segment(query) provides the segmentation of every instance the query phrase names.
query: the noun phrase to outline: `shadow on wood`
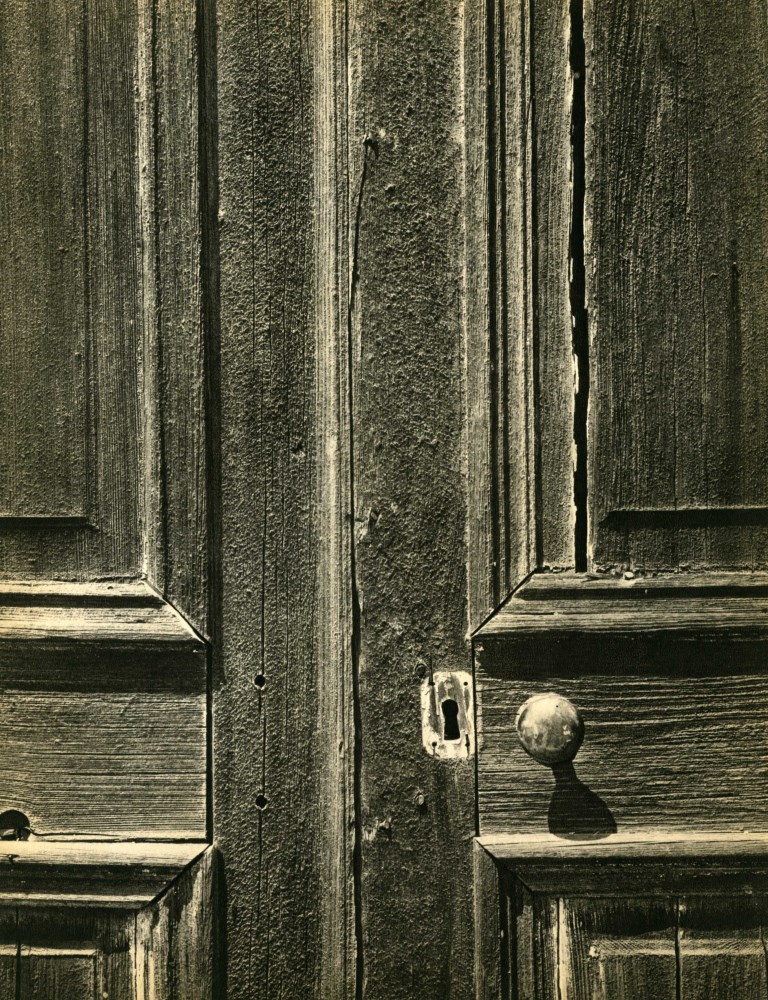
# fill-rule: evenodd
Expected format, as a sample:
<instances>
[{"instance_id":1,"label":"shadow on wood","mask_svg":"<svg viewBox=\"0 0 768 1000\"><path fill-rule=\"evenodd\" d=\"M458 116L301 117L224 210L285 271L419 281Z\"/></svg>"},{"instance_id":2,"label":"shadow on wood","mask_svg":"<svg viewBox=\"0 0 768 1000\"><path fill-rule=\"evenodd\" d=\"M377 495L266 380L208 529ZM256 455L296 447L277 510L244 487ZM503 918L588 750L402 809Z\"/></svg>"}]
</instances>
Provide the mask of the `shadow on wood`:
<instances>
[{"instance_id":1,"label":"shadow on wood","mask_svg":"<svg viewBox=\"0 0 768 1000\"><path fill-rule=\"evenodd\" d=\"M548 810L548 829L553 834L574 839L599 839L617 832L616 821L604 800L578 779L573 762L565 762L551 766L555 784Z\"/></svg>"}]
</instances>

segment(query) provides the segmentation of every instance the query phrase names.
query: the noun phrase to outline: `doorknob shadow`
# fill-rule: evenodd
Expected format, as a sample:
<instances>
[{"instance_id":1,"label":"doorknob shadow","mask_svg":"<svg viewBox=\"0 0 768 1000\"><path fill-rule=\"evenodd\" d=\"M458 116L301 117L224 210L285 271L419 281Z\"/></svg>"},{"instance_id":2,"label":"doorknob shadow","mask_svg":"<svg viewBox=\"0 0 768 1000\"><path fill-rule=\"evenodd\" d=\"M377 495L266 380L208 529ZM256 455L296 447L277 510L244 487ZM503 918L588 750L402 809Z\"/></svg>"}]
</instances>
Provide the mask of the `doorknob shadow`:
<instances>
[{"instance_id":1,"label":"doorknob shadow","mask_svg":"<svg viewBox=\"0 0 768 1000\"><path fill-rule=\"evenodd\" d=\"M559 836L572 839L598 839L606 837L617 831L616 821L604 800L578 779L572 761L551 766L555 784L548 811L548 827L550 832Z\"/></svg>"}]
</instances>

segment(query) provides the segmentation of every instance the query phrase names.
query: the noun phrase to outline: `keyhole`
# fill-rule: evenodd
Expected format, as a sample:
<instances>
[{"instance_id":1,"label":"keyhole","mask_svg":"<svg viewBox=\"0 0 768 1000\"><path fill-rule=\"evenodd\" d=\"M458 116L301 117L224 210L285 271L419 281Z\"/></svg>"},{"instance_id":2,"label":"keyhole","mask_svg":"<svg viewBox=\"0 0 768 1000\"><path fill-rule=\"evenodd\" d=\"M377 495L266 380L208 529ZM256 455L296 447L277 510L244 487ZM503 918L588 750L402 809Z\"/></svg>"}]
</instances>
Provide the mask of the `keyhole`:
<instances>
[{"instance_id":1,"label":"keyhole","mask_svg":"<svg viewBox=\"0 0 768 1000\"><path fill-rule=\"evenodd\" d=\"M441 706L444 719L444 740L449 741L460 740L460 729L458 719L459 705L454 699L447 699L442 702Z\"/></svg>"}]
</instances>

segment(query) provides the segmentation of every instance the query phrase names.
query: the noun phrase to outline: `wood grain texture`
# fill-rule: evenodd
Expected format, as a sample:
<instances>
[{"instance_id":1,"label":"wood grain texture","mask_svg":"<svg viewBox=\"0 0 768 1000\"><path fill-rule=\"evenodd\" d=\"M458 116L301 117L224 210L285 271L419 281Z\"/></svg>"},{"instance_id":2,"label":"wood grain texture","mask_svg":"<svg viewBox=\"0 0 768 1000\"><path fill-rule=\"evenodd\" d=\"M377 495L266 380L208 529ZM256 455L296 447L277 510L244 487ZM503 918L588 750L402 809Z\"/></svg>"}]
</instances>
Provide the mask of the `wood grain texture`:
<instances>
[{"instance_id":1,"label":"wood grain texture","mask_svg":"<svg viewBox=\"0 0 768 1000\"><path fill-rule=\"evenodd\" d=\"M354 835L351 778L355 749L350 724L353 702L349 675L351 590L345 537L351 532L344 416L347 293L344 244L337 245L338 227L346 231L346 177L344 170L345 99L337 85L347 72L343 6L324 2L287 5L280 0L251 4L220 0L217 11L221 302L221 610L213 678L213 827L224 867L227 931L227 990L232 1000L285 996L336 997L354 995L351 846Z\"/></svg>"},{"instance_id":2,"label":"wood grain texture","mask_svg":"<svg viewBox=\"0 0 768 1000\"><path fill-rule=\"evenodd\" d=\"M351 996L363 983L360 893L359 746L355 734L355 706L356 612L353 589L354 544L350 383L352 363L349 340L349 300L350 262L347 94L348 64L345 3L325 2L315 7L314 204L315 361L317 385L316 483L318 532L316 606L318 724L329 735L317 749L321 775L320 801L328 804L318 816L321 863L320 963L317 994L329 999Z\"/></svg>"},{"instance_id":3,"label":"wood grain texture","mask_svg":"<svg viewBox=\"0 0 768 1000\"><path fill-rule=\"evenodd\" d=\"M560 996L575 1000L613 1000L617 998L636 998L644 1000L677 1000L676 909L672 900L579 900L559 899L558 904L558 936Z\"/></svg>"},{"instance_id":4,"label":"wood grain texture","mask_svg":"<svg viewBox=\"0 0 768 1000\"><path fill-rule=\"evenodd\" d=\"M201 838L206 832L206 701L204 684L198 694L151 691L110 692L45 690L31 691L5 689L0 706L0 737L3 747L1 767L3 807L21 809L30 819L33 830L40 833L112 834L124 836Z\"/></svg>"},{"instance_id":5,"label":"wood grain texture","mask_svg":"<svg viewBox=\"0 0 768 1000\"><path fill-rule=\"evenodd\" d=\"M209 848L193 866L185 871L161 898L136 915L134 949L135 977L135 1000L207 1000L220 995L220 984L217 978L215 934L220 931L214 911L214 850Z\"/></svg>"},{"instance_id":6,"label":"wood grain texture","mask_svg":"<svg viewBox=\"0 0 768 1000\"><path fill-rule=\"evenodd\" d=\"M532 71L528 46L530 9L526 1L510 4L464 5L465 233L465 294L464 299L468 493L468 549L467 562L470 625L477 626L533 567L536 560L536 470L534 442L534 316L531 263L534 224L531 212L533 144L530 117Z\"/></svg>"},{"instance_id":7,"label":"wood grain texture","mask_svg":"<svg viewBox=\"0 0 768 1000\"><path fill-rule=\"evenodd\" d=\"M106 995L116 999L133 998L132 958L131 954L133 922L132 915L96 908L72 909L53 906L43 907L20 907L17 911L16 939L19 944L19 984L21 998L33 1000L47 1000L72 997L72 1000L90 1000Z\"/></svg>"},{"instance_id":8,"label":"wood grain texture","mask_svg":"<svg viewBox=\"0 0 768 1000\"><path fill-rule=\"evenodd\" d=\"M475 953L474 957L475 995L478 1000L497 1000L502 994L502 981L505 977L505 965L502 955L508 943L508 930L506 918L506 899L500 884L501 873L492 856L475 841L473 848L473 866Z\"/></svg>"},{"instance_id":9,"label":"wood grain texture","mask_svg":"<svg viewBox=\"0 0 768 1000\"><path fill-rule=\"evenodd\" d=\"M350 153L352 245L350 328L356 598L359 606L359 658L356 665L359 708L363 974L362 993L369 998L444 1000L472 995L474 959L471 835L474 831L473 762L439 760L424 752L420 738L420 686L429 669L454 671L466 669L466 504L461 454L465 401L463 395L461 275L463 264L461 91L459 73L463 35L462 4L447 0L418 6L408 0L362 1L350 5Z\"/></svg>"},{"instance_id":10,"label":"wood grain texture","mask_svg":"<svg viewBox=\"0 0 768 1000\"><path fill-rule=\"evenodd\" d=\"M4 460L5 499L0 504L9 517L0 524L0 571L2 575L72 579L135 573L138 566L137 451L138 268L134 198L138 170L133 95L137 33L135 13L126 6L93 2L39 6L11 1L2 7L3 62L9 72L2 87L6 134L3 144L6 210L2 214L15 233L2 241L9 253L2 292L4 355L12 360L3 399L16 401L3 417L5 445L14 453ZM46 515L79 515L74 521L47 521Z\"/></svg>"},{"instance_id":11,"label":"wood grain texture","mask_svg":"<svg viewBox=\"0 0 768 1000\"><path fill-rule=\"evenodd\" d=\"M768 492L764 455L768 433L761 390L768 376L768 348L766 337L768 190L763 166L768 148L768 18L761 2L745 3L714 17L707 4L611 3L590 0L584 13L587 54L587 277L594 373L591 411L590 468L592 555L595 565L752 567L765 564L768 528L746 517L739 523L739 508L765 505ZM669 511L665 522L635 525L612 517L612 511ZM732 512L732 524L719 525L717 509ZM679 507L700 514L697 520L674 514Z\"/></svg>"},{"instance_id":12,"label":"wood grain texture","mask_svg":"<svg viewBox=\"0 0 768 1000\"><path fill-rule=\"evenodd\" d=\"M558 987L558 899L532 894L521 882L513 882L510 897L514 914L512 954L512 989L510 996L518 1000L529 997L539 1000L562 1000Z\"/></svg>"},{"instance_id":13,"label":"wood grain texture","mask_svg":"<svg viewBox=\"0 0 768 1000\"><path fill-rule=\"evenodd\" d=\"M7 367L0 399L0 517L88 515L88 400L85 333L87 308L85 170L83 134L87 96L84 69L86 27L79 2L52 4L5 3L0 11L2 38L0 54L0 112L4 128L0 156L1 255L0 345Z\"/></svg>"},{"instance_id":14,"label":"wood grain texture","mask_svg":"<svg viewBox=\"0 0 768 1000\"><path fill-rule=\"evenodd\" d=\"M20 995L23 1000L48 1000L52 997L66 997L72 1000L90 1000L94 997L96 988L96 952L91 949L38 949L22 946L19 960L20 970Z\"/></svg>"},{"instance_id":15,"label":"wood grain texture","mask_svg":"<svg viewBox=\"0 0 768 1000\"><path fill-rule=\"evenodd\" d=\"M682 640L699 643L705 648L708 642L748 644L765 639L768 604L764 575L723 573L625 578L604 577L599 579L569 574L535 574L476 634L477 655L488 665L497 654L503 659L506 645L508 661L516 657L515 642L531 640L537 634L547 641L574 640L576 645L570 656L585 661L577 646L604 638L617 643L635 638L647 643L667 644L666 659L671 656L669 644Z\"/></svg>"},{"instance_id":16,"label":"wood grain texture","mask_svg":"<svg viewBox=\"0 0 768 1000\"><path fill-rule=\"evenodd\" d=\"M766 957L763 928L768 913L766 898L759 896L725 896L716 900L693 897L680 900L678 929L680 980L680 995L687 1000L729 1000L742 997L763 996L766 992Z\"/></svg>"},{"instance_id":17,"label":"wood grain texture","mask_svg":"<svg viewBox=\"0 0 768 1000\"><path fill-rule=\"evenodd\" d=\"M213 345L217 332L202 297L215 294L214 277L203 273L217 266L210 252L203 258L204 221L210 209L205 162L208 144L215 141L215 106L211 103L201 66L215 55L214 43L202 27L206 14L193 2L154 0L140 9L139 89L140 150L142 175L137 192L143 243L143 476L143 569L155 585L205 634L208 629L210 479L209 429L206 402L213 412L215 399L206 400L209 356L206 339Z\"/></svg>"},{"instance_id":18,"label":"wood grain texture","mask_svg":"<svg viewBox=\"0 0 768 1000\"><path fill-rule=\"evenodd\" d=\"M516 676L513 661L506 676L478 674L479 698L478 725L478 798L481 832L527 831L599 834L645 827L710 830L766 829L768 818L765 808L768 759L765 752L763 707L768 691L768 680L763 673L701 675L679 674L673 658L659 661L656 672L578 675L560 673L555 666L541 675ZM554 691L570 699L584 714L586 739L574 763L556 773L530 759L520 747L514 728L514 715L522 702L534 693Z\"/></svg>"},{"instance_id":19,"label":"wood grain texture","mask_svg":"<svg viewBox=\"0 0 768 1000\"><path fill-rule=\"evenodd\" d=\"M31 839L6 844L0 855L0 898L4 903L27 906L106 907L118 909L136 909L148 905L204 853L206 845L202 843L172 843ZM62 922L65 927L69 918L64 916Z\"/></svg>"},{"instance_id":20,"label":"wood grain texture","mask_svg":"<svg viewBox=\"0 0 768 1000\"><path fill-rule=\"evenodd\" d=\"M205 656L205 645L179 613L144 583L115 585L110 583L84 585L19 582L5 583L0 591L0 665L20 656L29 659L33 652L58 648L80 658L90 649L137 650L144 649L155 654L161 650L180 652L186 650L192 655Z\"/></svg>"},{"instance_id":21,"label":"wood grain texture","mask_svg":"<svg viewBox=\"0 0 768 1000\"><path fill-rule=\"evenodd\" d=\"M533 95L530 109L521 108L521 113L531 116L534 144L532 180L527 211L532 215L535 243L531 261L537 353L536 418L540 484L538 488L539 521L538 562L542 566L569 567L574 565L575 512L574 501L574 414L576 379L569 284L572 279L571 238L574 190L572 140L573 70L569 63L570 13L568 0L535 0L531 3L530 48L532 53ZM510 86L509 100L520 100L519 87ZM522 477L520 467L512 463L510 476ZM511 398L507 404L512 411L517 402Z\"/></svg>"}]
</instances>

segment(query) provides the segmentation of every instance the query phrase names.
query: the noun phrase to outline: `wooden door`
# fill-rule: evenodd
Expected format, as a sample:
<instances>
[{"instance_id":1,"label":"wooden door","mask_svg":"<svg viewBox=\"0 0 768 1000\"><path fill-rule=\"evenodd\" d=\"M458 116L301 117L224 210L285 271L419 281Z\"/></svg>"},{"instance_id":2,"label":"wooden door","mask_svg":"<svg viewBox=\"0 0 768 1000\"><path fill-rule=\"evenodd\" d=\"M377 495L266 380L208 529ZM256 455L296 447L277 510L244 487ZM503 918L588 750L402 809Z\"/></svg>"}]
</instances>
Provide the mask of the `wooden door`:
<instances>
[{"instance_id":1,"label":"wooden door","mask_svg":"<svg viewBox=\"0 0 768 1000\"><path fill-rule=\"evenodd\" d=\"M765 421L766 19L758 4L526 0L263 0L28 2L0 1L0 338L9 373L0 387L1 828L9 838L0 868L0 982L17 996L421 999L750 996L764 994L765 846ZM582 715L585 736L575 760L541 765L520 747L514 717L527 698L552 691Z\"/></svg>"},{"instance_id":2,"label":"wooden door","mask_svg":"<svg viewBox=\"0 0 768 1000\"><path fill-rule=\"evenodd\" d=\"M205 210L200 181L198 27L194 5L68 0L50 2L0 2L0 353L3 359L0 405L0 824L3 836L0 953L3 994L29 1000L212 996L211 868L208 781L208 489L206 482L205 354L200 251Z\"/></svg>"},{"instance_id":3,"label":"wooden door","mask_svg":"<svg viewBox=\"0 0 768 1000\"><path fill-rule=\"evenodd\" d=\"M487 963L481 995L570 999L759 997L767 987L765 950L768 744L765 739L765 467L761 457L768 418L765 406L768 99L765 82L768 23L764 8L745 1L717 14L708 4L587 2L582 6L534 3L530 21L513 23L496 7L497 74L493 107L510 98L509 48L522 29L530 32L527 52L510 59L529 86L531 114L513 135L528 156L531 294L538 305L527 350L535 365L529 386L535 487L528 506L514 503L508 469L487 478L517 536L533 522L531 575L520 581L507 554L494 584L511 595L474 634L478 708L478 876L490 913L479 912L478 942ZM519 216L513 193L498 212L508 228ZM501 380L502 406L512 403L511 389ZM508 430L506 448L521 447Z\"/></svg>"}]
</instances>

